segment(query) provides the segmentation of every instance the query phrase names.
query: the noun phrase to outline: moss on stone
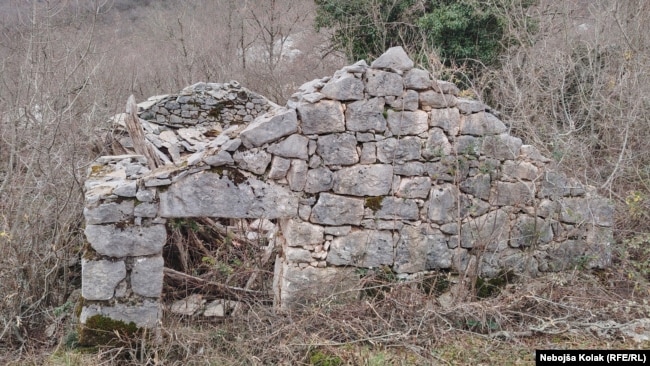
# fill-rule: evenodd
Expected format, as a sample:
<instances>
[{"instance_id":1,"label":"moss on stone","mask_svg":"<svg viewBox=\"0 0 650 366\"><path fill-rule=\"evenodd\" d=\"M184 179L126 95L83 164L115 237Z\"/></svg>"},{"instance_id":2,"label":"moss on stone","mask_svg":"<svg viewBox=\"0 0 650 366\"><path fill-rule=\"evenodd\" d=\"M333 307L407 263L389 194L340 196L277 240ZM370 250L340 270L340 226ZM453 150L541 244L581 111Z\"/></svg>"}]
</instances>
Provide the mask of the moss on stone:
<instances>
[{"instance_id":1,"label":"moss on stone","mask_svg":"<svg viewBox=\"0 0 650 366\"><path fill-rule=\"evenodd\" d=\"M112 319L102 315L98 314L88 318L85 324L80 324L78 331L79 338L78 343L82 346L93 346L106 345L115 346L125 342L130 339L132 339L140 333L140 328L133 322L126 323L122 321Z\"/></svg>"},{"instance_id":2,"label":"moss on stone","mask_svg":"<svg viewBox=\"0 0 650 366\"><path fill-rule=\"evenodd\" d=\"M369 208L375 212L381 209L384 196L376 196L372 197L369 197L365 198L365 207Z\"/></svg>"}]
</instances>

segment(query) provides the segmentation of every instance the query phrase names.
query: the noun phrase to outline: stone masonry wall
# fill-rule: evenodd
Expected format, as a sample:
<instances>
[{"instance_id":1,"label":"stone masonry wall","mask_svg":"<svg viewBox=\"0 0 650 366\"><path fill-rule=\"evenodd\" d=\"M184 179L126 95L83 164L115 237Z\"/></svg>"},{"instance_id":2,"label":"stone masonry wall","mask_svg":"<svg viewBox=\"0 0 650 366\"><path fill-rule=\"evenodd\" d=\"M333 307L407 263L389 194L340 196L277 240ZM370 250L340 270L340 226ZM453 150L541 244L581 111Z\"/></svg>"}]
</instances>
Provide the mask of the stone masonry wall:
<instances>
[{"instance_id":1,"label":"stone masonry wall","mask_svg":"<svg viewBox=\"0 0 650 366\"><path fill-rule=\"evenodd\" d=\"M142 122L149 140L169 164L150 172L141 156L102 157L92 166L86 185L86 235L91 247L83 264L83 297L87 300L81 315L81 323L94 313L150 327L160 315L157 305L162 286L162 247L165 242L165 219L181 217L205 217L263 219L272 225L270 238L283 249L275 264L274 287L277 305L284 308L336 293L350 295L357 268L388 267L402 279L437 270L465 271L471 263L477 266L480 277L494 277L505 269L529 276L581 266L591 268L609 265L613 206L590 188L555 171L552 162L508 132L508 127L483 103L458 97L459 91L452 83L435 80L427 71L416 68L400 47L392 48L369 66L362 61L337 71L334 76L305 83L284 107L275 105L236 84L196 84L178 95L160 97L140 105ZM229 113L209 112L228 99Z\"/></svg>"}]
</instances>

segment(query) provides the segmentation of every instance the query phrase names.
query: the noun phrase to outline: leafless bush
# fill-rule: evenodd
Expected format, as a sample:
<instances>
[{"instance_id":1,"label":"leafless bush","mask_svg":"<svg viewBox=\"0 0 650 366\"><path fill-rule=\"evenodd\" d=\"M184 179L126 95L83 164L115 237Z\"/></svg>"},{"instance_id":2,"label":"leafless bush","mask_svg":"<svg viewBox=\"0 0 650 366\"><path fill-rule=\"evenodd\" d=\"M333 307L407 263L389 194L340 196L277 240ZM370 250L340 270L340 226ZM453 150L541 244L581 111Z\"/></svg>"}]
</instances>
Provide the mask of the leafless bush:
<instances>
[{"instance_id":1,"label":"leafless bush","mask_svg":"<svg viewBox=\"0 0 650 366\"><path fill-rule=\"evenodd\" d=\"M507 14L511 22L529 22L528 28L537 28L535 33L512 33L518 42L502 59L502 68L490 76L490 103L501 109L515 134L543 149L548 156L552 156L565 171L597 187L617 203L619 232L625 236L635 231L647 231L650 174L648 170L650 155L648 147L649 130L648 107L649 79L648 38L643 25L650 12L650 4L644 1L599 0L593 1L542 2L539 6L530 8L528 14ZM636 208L629 202L635 199ZM643 216L645 223L638 222ZM632 217L633 210L638 218Z\"/></svg>"}]
</instances>

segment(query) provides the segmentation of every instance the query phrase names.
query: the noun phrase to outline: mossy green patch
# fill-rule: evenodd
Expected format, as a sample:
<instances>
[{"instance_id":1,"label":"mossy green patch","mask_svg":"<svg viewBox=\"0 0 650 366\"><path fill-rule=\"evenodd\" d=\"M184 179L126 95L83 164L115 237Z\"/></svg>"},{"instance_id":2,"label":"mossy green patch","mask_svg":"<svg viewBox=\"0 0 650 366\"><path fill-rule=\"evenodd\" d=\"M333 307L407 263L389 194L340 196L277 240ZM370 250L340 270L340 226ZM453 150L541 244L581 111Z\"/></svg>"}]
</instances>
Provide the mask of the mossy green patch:
<instances>
[{"instance_id":1,"label":"mossy green patch","mask_svg":"<svg viewBox=\"0 0 650 366\"><path fill-rule=\"evenodd\" d=\"M78 344L81 346L89 346L104 345L115 346L124 343L128 340L132 339L140 333L140 328L138 328L134 322L127 323L119 320L115 320L105 316L97 314L88 318L85 324L80 324L78 331Z\"/></svg>"},{"instance_id":2,"label":"mossy green patch","mask_svg":"<svg viewBox=\"0 0 650 366\"><path fill-rule=\"evenodd\" d=\"M311 351L309 357L309 365L320 366L338 366L343 364L343 360L338 356L329 354L317 349Z\"/></svg>"},{"instance_id":3,"label":"mossy green patch","mask_svg":"<svg viewBox=\"0 0 650 366\"><path fill-rule=\"evenodd\" d=\"M225 167L216 167L209 170L212 174L213 173L217 174L223 177L228 177L234 184L238 185L246 181L248 178L243 174L236 169L229 168Z\"/></svg>"},{"instance_id":4,"label":"mossy green patch","mask_svg":"<svg viewBox=\"0 0 650 366\"><path fill-rule=\"evenodd\" d=\"M365 198L365 207L369 208L375 212L382 208L382 202L384 198L384 196L376 196L374 197L369 197Z\"/></svg>"}]
</instances>

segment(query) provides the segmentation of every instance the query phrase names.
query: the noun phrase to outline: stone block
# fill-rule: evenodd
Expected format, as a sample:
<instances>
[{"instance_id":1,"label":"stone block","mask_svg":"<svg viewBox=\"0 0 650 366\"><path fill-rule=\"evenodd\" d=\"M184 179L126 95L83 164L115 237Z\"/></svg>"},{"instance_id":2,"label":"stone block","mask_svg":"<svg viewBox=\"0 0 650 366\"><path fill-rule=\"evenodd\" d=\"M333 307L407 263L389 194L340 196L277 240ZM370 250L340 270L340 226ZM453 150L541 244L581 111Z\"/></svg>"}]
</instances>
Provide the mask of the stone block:
<instances>
[{"instance_id":1,"label":"stone block","mask_svg":"<svg viewBox=\"0 0 650 366\"><path fill-rule=\"evenodd\" d=\"M401 46L396 46L390 48L374 61L371 63L370 67L376 69L386 69L401 73L409 70L413 68L414 64L412 60L408 56L404 50Z\"/></svg>"},{"instance_id":2,"label":"stone block","mask_svg":"<svg viewBox=\"0 0 650 366\"><path fill-rule=\"evenodd\" d=\"M249 171L255 174L260 175L264 174L272 158L271 154L270 154L263 150L251 149L252 150L240 151L235 152L234 156L234 160L240 168L244 170Z\"/></svg>"},{"instance_id":3,"label":"stone block","mask_svg":"<svg viewBox=\"0 0 650 366\"><path fill-rule=\"evenodd\" d=\"M134 258L130 279L131 279L131 288L135 294L146 297L160 297L163 285L163 278L164 260L160 255L155 257Z\"/></svg>"},{"instance_id":4,"label":"stone block","mask_svg":"<svg viewBox=\"0 0 650 366\"><path fill-rule=\"evenodd\" d=\"M333 187L333 175L331 171L326 168L322 167L315 169L310 169L307 173L306 181L304 190L308 193L317 193L321 192L328 191Z\"/></svg>"},{"instance_id":5,"label":"stone block","mask_svg":"<svg viewBox=\"0 0 650 366\"><path fill-rule=\"evenodd\" d=\"M459 133L460 125L460 114L458 108L444 108L440 109L433 109L429 114L429 121L431 127L437 127L442 128L444 132L451 136L455 136Z\"/></svg>"},{"instance_id":6,"label":"stone block","mask_svg":"<svg viewBox=\"0 0 650 366\"><path fill-rule=\"evenodd\" d=\"M92 260L82 259L82 285L81 294L84 299L89 300L110 300L114 296L116 288L121 281L125 279L126 275L126 269L124 261L96 260Z\"/></svg>"},{"instance_id":7,"label":"stone block","mask_svg":"<svg viewBox=\"0 0 650 366\"><path fill-rule=\"evenodd\" d=\"M367 100L359 101L348 104L345 114L346 124L347 130L352 131L365 132L367 131L382 132L386 130L386 120L383 114L384 112L384 102L383 98L374 98Z\"/></svg>"},{"instance_id":8,"label":"stone block","mask_svg":"<svg viewBox=\"0 0 650 366\"><path fill-rule=\"evenodd\" d=\"M88 207L84 208L84 216L87 224L95 224L114 223L132 219L134 212L134 200L125 200L120 202L101 203L95 207Z\"/></svg>"},{"instance_id":9,"label":"stone block","mask_svg":"<svg viewBox=\"0 0 650 366\"><path fill-rule=\"evenodd\" d=\"M277 261L275 275L275 303L280 309L285 310L305 305L324 302L331 303L339 303L352 300L358 296L359 278L354 272L354 268L336 267L316 268L309 266L302 268Z\"/></svg>"},{"instance_id":10,"label":"stone block","mask_svg":"<svg viewBox=\"0 0 650 366\"><path fill-rule=\"evenodd\" d=\"M314 223L336 226L343 225L359 225L364 215L364 200L360 198L353 198L326 193L321 193L318 200L311 213L310 221Z\"/></svg>"},{"instance_id":11,"label":"stone block","mask_svg":"<svg viewBox=\"0 0 650 366\"><path fill-rule=\"evenodd\" d=\"M323 243L324 239L324 228L318 225L314 225L306 222L301 222L291 219L281 221L282 233L285 239L287 246L294 247L312 245L319 245Z\"/></svg>"},{"instance_id":12,"label":"stone block","mask_svg":"<svg viewBox=\"0 0 650 366\"><path fill-rule=\"evenodd\" d=\"M426 199L428 195L431 188L431 179L427 177L415 177L411 178L403 178L400 182L396 194L397 197L410 198L421 198Z\"/></svg>"},{"instance_id":13,"label":"stone block","mask_svg":"<svg viewBox=\"0 0 650 366\"><path fill-rule=\"evenodd\" d=\"M409 111L395 111L391 109L387 113L387 123L390 130L393 134L398 136L413 135L418 135L424 132L426 132L429 126L427 113L423 111L417 111L413 112Z\"/></svg>"},{"instance_id":14,"label":"stone block","mask_svg":"<svg viewBox=\"0 0 650 366\"><path fill-rule=\"evenodd\" d=\"M390 138L377 142L377 158L380 162L389 164L396 163L401 164L408 161L417 160L421 158L422 141L419 137L409 136L398 139Z\"/></svg>"},{"instance_id":15,"label":"stone block","mask_svg":"<svg viewBox=\"0 0 650 366\"><path fill-rule=\"evenodd\" d=\"M292 160L291 165L286 177L288 182L289 182L289 186L292 191L303 191L307 180L307 175L308 167L307 163L303 160L299 160L295 159L297 160Z\"/></svg>"},{"instance_id":16,"label":"stone block","mask_svg":"<svg viewBox=\"0 0 650 366\"><path fill-rule=\"evenodd\" d=\"M403 92L403 85L402 78L400 75L390 72L368 69L365 74L366 92L371 96L377 97L386 96L400 96Z\"/></svg>"},{"instance_id":17,"label":"stone block","mask_svg":"<svg viewBox=\"0 0 650 366\"><path fill-rule=\"evenodd\" d=\"M332 134L320 136L317 143L317 152L323 160L324 165L352 165L359 162L359 158L357 150L357 141L353 134Z\"/></svg>"},{"instance_id":18,"label":"stone block","mask_svg":"<svg viewBox=\"0 0 650 366\"><path fill-rule=\"evenodd\" d=\"M259 116L242 131L239 136L242 142L247 148L258 147L270 142L276 141L281 138L292 134L298 132L298 123L296 113L293 109L280 108L268 113Z\"/></svg>"},{"instance_id":19,"label":"stone block","mask_svg":"<svg viewBox=\"0 0 650 366\"><path fill-rule=\"evenodd\" d=\"M298 134L294 134L279 142L268 147L266 150L274 155L286 158L293 158L305 160L308 160L308 145L309 139L306 137Z\"/></svg>"},{"instance_id":20,"label":"stone block","mask_svg":"<svg viewBox=\"0 0 650 366\"><path fill-rule=\"evenodd\" d=\"M326 100L322 100L316 103L301 103L297 108L301 123L302 133L306 135L319 134L327 134L345 131L345 125L342 105L339 101Z\"/></svg>"},{"instance_id":21,"label":"stone block","mask_svg":"<svg viewBox=\"0 0 650 366\"><path fill-rule=\"evenodd\" d=\"M391 166L386 164L375 164L371 165L360 165L341 169L333 173L333 192L340 194L359 196L380 196L387 195L390 191L391 187L393 170Z\"/></svg>"},{"instance_id":22,"label":"stone block","mask_svg":"<svg viewBox=\"0 0 650 366\"><path fill-rule=\"evenodd\" d=\"M391 231L359 230L342 237L337 237L332 240L327 259L327 264L363 267L378 267L384 265L392 266L394 260L393 237Z\"/></svg>"},{"instance_id":23,"label":"stone block","mask_svg":"<svg viewBox=\"0 0 650 366\"><path fill-rule=\"evenodd\" d=\"M458 199L458 190L454 185L448 184L434 186L431 190L428 205L428 219L437 224L444 224L457 220L459 214L457 205Z\"/></svg>"},{"instance_id":24,"label":"stone block","mask_svg":"<svg viewBox=\"0 0 650 366\"><path fill-rule=\"evenodd\" d=\"M105 306L97 304L88 305L83 307L79 319L81 324L86 324L88 319L96 315L102 316L127 323L133 322L137 327L144 328L153 328L157 326L162 314L159 303L155 301L144 300L141 304L118 304L111 306Z\"/></svg>"},{"instance_id":25,"label":"stone block","mask_svg":"<svg viewBox=\"0 0 650 366\"><path fill-rule=\"evenodd\" d=\"M407 220L414 221L419 219L419 210L417 204L413 200L395 197L385 197L381 202L381 208L375 212L375 217L377 218L387 220Z\"/></svg>"},{"instance_id":26,"label":"stone block","mask_svg":"<svg viewBox=\"0 0 650 366\"><path fill-rule=\"evenodd\" d=\"M443 94L435 91L428 90L419 93L419 97L420 105L423 109L427 109L448 108L455 107L457 103L456 97L452 95L447 94Z\"/></svg>"},{"instance_id":27,"label":"stone block","mask_svg":"<svg viewBox=\"0 0 650 366\"><path fill-rule=\"evenodd\" d=\"M166 230L164 225L138 226L129 226L123 227L112 225L87 225L85 231L86 238L93 248L101 255L118 258L132 256L142 256L160 254L166 239Z\"/></svg>"},{"instance_id":28,"label":"stone block","mask_svg":"<svg viewBox=\"0 0 650 366\"><path fill-rule=\"evenodd\" d=\"M161 217L199 217L203 216L212 217L237 218L263 218L272 219L290 217L296 217L298 208L298 197L286 187L250 178L244 181L237 174L233 174L233 178L229 177L230 172L224 169L223 173L202 172L186 176L159 193L160 197L160 206L159 213Z\"/></svg>"},{"instance_id":29,"label":"stone block","mask_svg":"<svg viewBox=\"0 0 650 366\"><path fill-rule=\"evenodd\" d=\"M479 112L464 116L461 119L460 128L459 133L465 135L472 135L476 136L495 135L505 133L507 129L505 125L498 118L491 114L486 112Z\"/></svg>"},{"instance_id":30,"label":"stone block","mask_svg":"<svg viewBox=\"0 0 650 366\"><path fill-rule=\"evenodd\" d=\"M327 82L321 90L321 93L330 99L342 101L357 100L363 99L364 95L364 83L359 79L355 78L353 74L347 73L343 73L338 77L334 77Z\"/></svg>"},{"instance_id":31,"label":"stone block","mask_svg":"<svg viewBox=\"0 0 650 366\"><path fill-rule=\"evenodd\" d=\"M398 273L415 273L428 270L447 269L452 266L452 262L453 250L448 249L447 237L440 233L429 233L416 227L405 225L400 231L395 253L395 263L394 270Z\"/></svg>"}]
</instances>

